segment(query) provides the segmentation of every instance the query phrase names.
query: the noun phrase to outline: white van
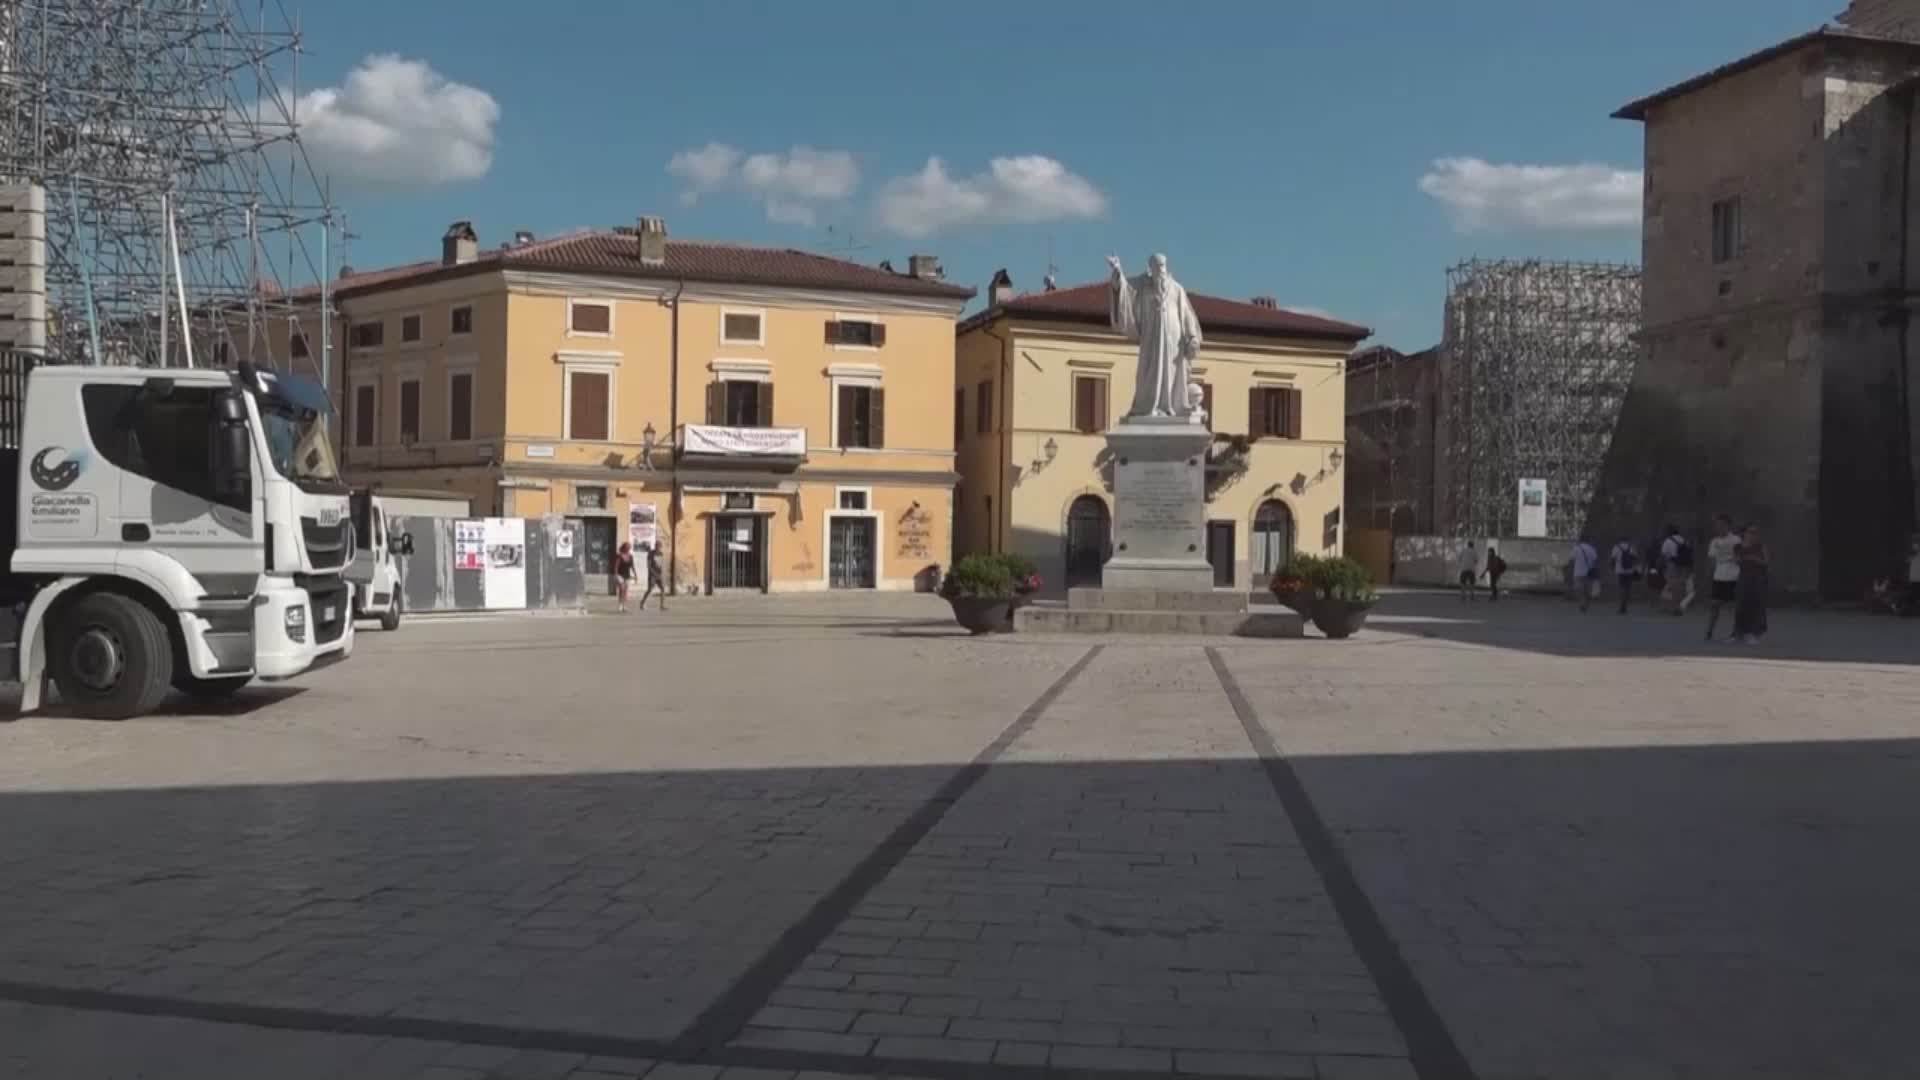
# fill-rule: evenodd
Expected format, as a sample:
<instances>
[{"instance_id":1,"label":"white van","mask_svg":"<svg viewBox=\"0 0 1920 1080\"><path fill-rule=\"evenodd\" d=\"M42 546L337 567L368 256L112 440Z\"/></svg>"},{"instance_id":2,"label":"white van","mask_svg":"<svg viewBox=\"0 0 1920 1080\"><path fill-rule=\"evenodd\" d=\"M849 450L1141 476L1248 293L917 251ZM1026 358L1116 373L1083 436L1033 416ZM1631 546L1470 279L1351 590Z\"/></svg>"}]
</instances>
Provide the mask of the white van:
<instances>
[{"instance_id":1,"label":"white van","mask_svg":"<svg viewBox=\"0 0 1920 1080\"><path fill-rule=\"evenodd\" d=\"M404 608L404 591L402 583L403 559L414 552L411 534L391 531L389 518L381 498L365 489L354 491L351 502L355 550L345 576L354 583L353 614L356 619L377 618L383 630L391 631L398 628Z\"/></svg>"}]
</instances>

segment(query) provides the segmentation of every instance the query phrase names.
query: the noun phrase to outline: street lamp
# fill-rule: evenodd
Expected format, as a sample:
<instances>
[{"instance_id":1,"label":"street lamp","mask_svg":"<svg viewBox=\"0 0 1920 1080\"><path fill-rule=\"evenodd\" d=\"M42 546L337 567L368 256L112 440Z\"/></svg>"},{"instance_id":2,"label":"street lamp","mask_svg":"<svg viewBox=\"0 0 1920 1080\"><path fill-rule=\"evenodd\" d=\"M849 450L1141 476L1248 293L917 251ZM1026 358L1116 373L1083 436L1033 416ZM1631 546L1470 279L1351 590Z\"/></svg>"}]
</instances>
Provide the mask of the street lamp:
<instances>
[{"instance_id":1,"label":"street lamp","mask_svg":"<svg viewBox=\"0 0 1920 1080\"><path fill-rule=\"evenodd\" d=\"M1043 447L1044 458L1046 463L1051 464L1057 456L1059 447L1055 439L1050 437Z\"/></svg>"},{"instance_id":2,"label":"street lamp","mask_svg":"<svg viewBox=\"0 0 1920 1080\"><path fill-rule=\"evenodd\" d=\"M646 469L651 471L653 466L652 458L657 444L657 432L653 424L649 420L642 433L642 443L643 453L642 460Z\"/></svg>"}]
</instances>

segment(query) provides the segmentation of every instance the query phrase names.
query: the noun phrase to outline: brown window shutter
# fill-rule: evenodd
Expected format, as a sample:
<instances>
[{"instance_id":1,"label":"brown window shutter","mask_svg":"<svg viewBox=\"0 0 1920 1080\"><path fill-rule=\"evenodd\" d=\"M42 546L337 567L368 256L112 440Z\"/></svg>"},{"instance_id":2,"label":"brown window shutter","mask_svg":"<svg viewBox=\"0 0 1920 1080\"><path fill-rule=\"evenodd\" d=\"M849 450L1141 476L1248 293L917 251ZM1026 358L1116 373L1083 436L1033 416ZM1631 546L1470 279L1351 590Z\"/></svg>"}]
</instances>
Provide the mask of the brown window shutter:
<instances>
[{"instance_id":1,"label":"brown window shutter","mask_svg":"<svg viewBox=\"0 0 1920 1080\"><path fill-rule=\"evenodd\" d=\"M1285 393L1288 411L1287 422L1288 426L1287 437L1295 439L1303 438L1303 392L1297 389L1287 389Z\"/></svg>"},{"instance_id":2,"label":"brown window shutter","mask_svg":"<svg viewBox=\"0 0 1920 1080\"><path fill-rule=\"evenodd\" d=\"M726 386L723 381L716 380L707 386L707 396L706 423L712 426L722 425L724 421L724 406Z\"/></svg>"},{"instance_id":3,"label":"brown window shutter","mask_svg":"<svg viewBox=\"0 0 1920 1080\"><path fill-rule=\"evenodd\" d=\"M770 380L756 383L756 422L758 427L773 427L774 408L773 403L773 385Z\"/></svg>"},{"instance_id":4,"label":"brown window shutter","mask_svg":"<svg viewBox=\"0 0 1920 1080\"><path fill-rule=\"evenodd\" d=\"M870 389L869 400L869 446L876 449L885 447L884 429L885 423L885 389L878 387Z\"/></svg>"},{"instance_id":5,"label":"brown window shutter","mask_svg":"<svg viewBox=\"0 0 1920 1080\"><path fill-rule=\"evenodd\" d=\"M354 425L356 445L369 446L375 442L375 415L374 410L375 392L372 386L362 386L355 393L355 416Z\"/></svg>"},{"instance_id":6,"label":"brown window shutter","mask_svg":"<svg viewBox=\"0 0 1920 1080\"><path fill-rule=\"evenodd\" d=\"M886 324L877 322L873 324L871 331L871 343L873 347L877 348L885 346L886 336Z\"/></svg>"},{"instance_id":7,"label":"brown window shutter","mask_svg":"<svg viewBox=\"0 0 1920 1080\"><path fill-rule=\"evenodd\" d=\"M836 391L837 401L836 446L845 448L853 445L855 412L858 400L854 386L839 386Z\"/></svg>"},{"instance_id":8,"label":"brown window shutter","mask_svg":"<svg viewBox=\"0 0 1920 1080\"><path fill-rule=\"evenodd\" d=\"M825 323L825 343L831 345L839 343L840 336L839 333L840 325L838 321L830 320Z\"/></svg>"},{"instance_id":9,"label":"brown window shutter","mask_svg":"<svg viewBox=\"0 0 1920 1080\"><path fill-rule=\"evenodd\" d=\"M1206 415L1206 424L1209 431L1214 430L1216 421L1214 415L1213 388L1211 383L1201 383L1202 391L1202 399L1201 406Z\"/></svg>"},{"instance_id":10,"label":"brown window shutter","mask_svg":"<svg viewBox=\"0 0 1920 1080\"><path fill-rule=\"evenodd\" d=\"M1090 430L1092 406L1089 390L1089 380L1080 376L1072 376L1073 398L1072 428L1077 431L1084 433Z\"/></svg>"},{"instance_id":11,"label":"brown window shutter","mask_svg":"<svg viewBox=\"0 0 1920 1080\"><path fill-rule=\"evenodd\" d=\"M472 422L472 375L462 373L454 375L450 381L450 403L449 440L464 441L471 438Z\"/></svg>"},{"instance_id":12,"label":"brown window shutter","mask_svg":"<svg viewBox=\"0 0 1920 1080\"><path fill-rule=\"evenodd\" d=\"M1096 406L1093 433L1105 432L1109 424L1109 404L1111 383L1109 379L1101 378L1093 380L1095 384L1093 393Z\"/></svg>"},{"instance_id":13,"label":"brown window shutter","mask_svg":"<svg viewBox=\"0 0 1920 1080\"><path fill-rule=\"evenodd\" d=\"M1258 439L1272 434L1267 428L1267 414L1264 388L1254 387L1249 390L1249 410L1248 433L1251 438Z\"/></svg>"},{"instance_id":14,"label":"brown window shutter","mask_svg":"<svg viewBox=\"0 0 1920 1080\"><path fill-rule=\"evenodd\" d=\"M571 374L572 384L571 436L575 439L596 441L608 438L609 375L599 372L575 372Z\"/></svg>"}]
</instances>

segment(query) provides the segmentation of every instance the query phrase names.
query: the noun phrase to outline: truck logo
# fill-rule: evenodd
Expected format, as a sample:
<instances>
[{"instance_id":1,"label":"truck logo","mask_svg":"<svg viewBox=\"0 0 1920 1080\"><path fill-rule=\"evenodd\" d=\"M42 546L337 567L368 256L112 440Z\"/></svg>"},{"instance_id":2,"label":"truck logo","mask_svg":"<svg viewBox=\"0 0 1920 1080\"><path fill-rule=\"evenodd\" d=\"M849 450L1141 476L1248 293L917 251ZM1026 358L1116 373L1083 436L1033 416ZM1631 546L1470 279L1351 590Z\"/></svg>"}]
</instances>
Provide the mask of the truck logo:
<instances>
[{"instance_id":1,"label":"truck logo","mask_svg":"<svg viewBox=\"0 0 1920 1080\"><path fill-rule=\"evenodd\" d=\"M52 446L41 450L32 458L29 469L31 478L35 484L47 491L61 491L72 485L81 475L85 460L84 454L79 452L69 453L64 447ZM50 462L54 457L60 460Z\"/></svg>"}]
</instances>

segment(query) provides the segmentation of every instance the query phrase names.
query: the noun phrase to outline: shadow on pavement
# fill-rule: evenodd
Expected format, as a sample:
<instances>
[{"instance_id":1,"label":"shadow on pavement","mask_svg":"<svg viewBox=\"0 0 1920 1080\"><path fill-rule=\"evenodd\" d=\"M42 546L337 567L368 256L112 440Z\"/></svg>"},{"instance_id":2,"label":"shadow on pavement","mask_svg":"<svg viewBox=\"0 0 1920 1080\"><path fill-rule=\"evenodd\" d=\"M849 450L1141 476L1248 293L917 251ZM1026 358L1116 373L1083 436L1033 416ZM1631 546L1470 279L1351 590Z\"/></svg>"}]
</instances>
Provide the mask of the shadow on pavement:
<instances>
[{"instance_id":1,"label":"shadow on pavement","mask_svg":"<svg viewBox=\"0 0 1920 1080\"><path fill-rule=\"evenodd\" d=\"M792 1067L885 1050L874 1031L919 1031L917 1060L1048 1031L1117 1051L1157 1039L1208 1039L1256 1053L1389 1054L1396 1038L1255 758L994 765L972 795L941 803L955 766L518 776L0 796L0 998L286 1026L646 1052L669 1044L722 998L755 1006L732 1018L813 1034L793 1044L837 1048ZM1895 1077L1911 1070L1910 1004L1920 996L1920 861L1905 856L1920 825L1920 740L1773 745L1307 757L1293 765L1441 1019L1483 1076ZM903 822L928 813L932 831L893 847Z\"/></svg>"},{"instance_id":2,"label":"shadow on pavement","mask_svg":"<svg viewBox=\"0 0 1920 1080\"><path fill-rule=\"evenodd\" d=\"M121 722L138 724L142 719L167 718L215 719L246 716L305 693L305 686L252 683L226 698L198 699L176 693L171 695L148 717ZM16 686L0 697L0 724L19 719L19 692ZM45 705L37 715L72 720L82 720L66 709L60 701L57 692L50 692Z\"/></svg>"}]
</instances>

